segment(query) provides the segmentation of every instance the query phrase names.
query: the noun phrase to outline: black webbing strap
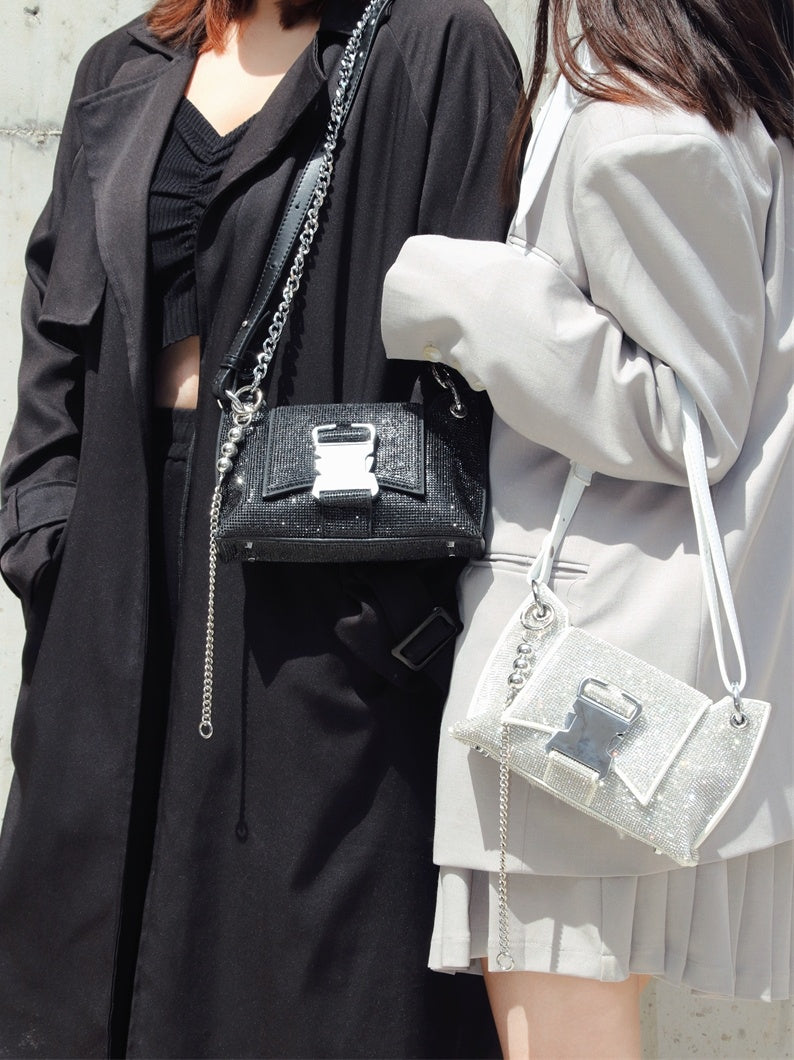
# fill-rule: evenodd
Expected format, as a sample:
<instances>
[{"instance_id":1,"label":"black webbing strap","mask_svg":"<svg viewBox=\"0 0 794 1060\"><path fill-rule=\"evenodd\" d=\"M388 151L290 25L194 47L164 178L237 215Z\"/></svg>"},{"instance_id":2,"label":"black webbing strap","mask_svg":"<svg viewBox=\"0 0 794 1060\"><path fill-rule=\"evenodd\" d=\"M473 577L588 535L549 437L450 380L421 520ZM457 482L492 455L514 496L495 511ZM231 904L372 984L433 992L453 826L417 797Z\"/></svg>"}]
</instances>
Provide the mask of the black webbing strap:
<instances>
[{"instance_id":1,"label":"black webbing strap","mask_svg":"<svg viewBox=\"0 0 794 1060\"><path fill-rule=\"evenodd\" d=\"M323 157L326 134L323 130L297 182L277 230L251 304L213 382L213 394L223 400L244 360L250 343L260 326L304 224L317 184ZM348 115L354 99L378 29L385 18L393 0L383 0L374 10L361 36L361 44L350 75L350 87L344 105L340 126L340 130Z\"/></svg>"},{"instance_id":2,"label":"black webbing strap","mask_svg":"<svg viewBox=\"0 0 794 1060\"><path fill-rule=\"evenodd\" d=\"M391 679L402 683L405 679L398 676L401 671L423 672L445 695L448 687L451 668L451 656L443 650L452 644L462 629L461 623L439 604L438 591L430 587L422 573L410 564L402 563L368 564L357 564L355 576L376 598L392 642L390 653L395 661Z\"/></svg>"}]
</instances>

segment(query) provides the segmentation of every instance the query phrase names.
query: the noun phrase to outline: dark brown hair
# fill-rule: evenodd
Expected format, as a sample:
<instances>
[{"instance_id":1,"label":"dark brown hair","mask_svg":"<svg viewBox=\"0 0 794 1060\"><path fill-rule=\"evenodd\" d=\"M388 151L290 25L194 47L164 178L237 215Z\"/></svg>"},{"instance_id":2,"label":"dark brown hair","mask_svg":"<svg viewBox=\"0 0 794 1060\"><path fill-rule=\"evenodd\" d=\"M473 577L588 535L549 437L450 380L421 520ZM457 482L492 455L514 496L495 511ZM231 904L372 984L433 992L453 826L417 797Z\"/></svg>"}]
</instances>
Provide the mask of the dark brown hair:
<instances>
[{"instance_id":1,"label":"dark brown hair","mask_svg":"<svg viewBox=\"0 0 794 1060\"><path fill-rule=\"evenodd\" d=\"M510 203L516 199L522 154L531 130L531 117L546 71L549 37L557 64L575 88L594 99L659 107L666 101L705 116L717 130L728 132L734 128L737 112L756 110L770 135L794 139L794 61L794 17L791 0L540 0L537 13L533 61L528 88L519 104L509 131L502 186L503 197ZM575 48L583 38L606 71L599 76L589 76L576 59ZM578 14L582 34L572 39L568 28L572 11Z\"/></svg>"},{"instance_id":2,"label":"dark brown hair","mask_svg":"<svg viewBox=\"0 0 794 1060\"><path fill-rule=\"evenodd\" d=\"M255 0L158 0L146 16L147 26L159 39L168 44L193 46L199 51L222 48L226 41L230 24L246 16L254 6ZM320 13L325 0L279 0L280 20L283 27L287 28Z\"/></svg>"}]
</instances>

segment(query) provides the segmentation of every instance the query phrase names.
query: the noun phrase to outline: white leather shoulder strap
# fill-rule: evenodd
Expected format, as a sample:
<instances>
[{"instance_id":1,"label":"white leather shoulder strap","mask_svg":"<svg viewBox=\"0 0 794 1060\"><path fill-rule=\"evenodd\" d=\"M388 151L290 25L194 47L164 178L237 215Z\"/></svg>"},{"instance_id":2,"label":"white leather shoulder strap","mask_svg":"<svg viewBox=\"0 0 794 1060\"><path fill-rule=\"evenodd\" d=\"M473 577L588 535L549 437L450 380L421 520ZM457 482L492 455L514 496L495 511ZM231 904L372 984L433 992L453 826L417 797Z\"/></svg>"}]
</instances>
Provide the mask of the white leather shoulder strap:
<instances>
[{"instance_id":1,"label":"white leather shoulder strap","mask_svg":"<svg viewBox=\"0 0 794 1060\"><path fill-rule=\"evenodd\" d=\"M737 699L746 683L746 666L737 613L731 588L728 567L714 509L707 477L707 469L697 406L691 394L682 381L676 377L681 404L684 441L684 453L695 520L701 565L721 676L726 689ZM726 618L733 643L739 671L737 680L732 681L728 675L724 649L724 640L720 615L720 600Z\"/></svg>"},{"instance_id":2,"label":"white leather shoulder strap","mask_svg":"<svg viewBox=\"0 0 794 1060\"><path fill-rule=\"evenodd\" d=\"M524 159L518 204L510 229L511 234L515 233L524 223L557 152L569 120L582 97L561 74L552 92L541 109L534 124L533 132ZM583 43L576 52L585 72L592 73L596 71L596 64L588 48Z\"/></svg>"},{"instance_id":3,"label":"white leather shoulder strap","mask_svg":"<svg viewBox=\"0 0 794 1060\"><path fill-rule=\"evenodd\" d=\"M528 570L527 579L531 585L534 582L548 583L551 573L553 563L571 520L577 508L585 489L591 484L592 472L581 464L571 461L571 466L551 528L544 540L538 555Z\"/></svg>"},{"instance_id":4,"label":"white leather shoulder strap","mask_svg":"<svg viewBox=\"0 0 794 1060\"><path fill-rule=\"evenodd\" d=\"M680 397L683 435L683 449L696 528L701 568L713 632L721 678L726 689L737 703L746 683L746 664L736 608L730 584L729 573L710 492L698 410L693 397L680 378L675 377ZM590 481L592 473L580 463L572 462L552 526L527 574L528 582L548 583L554 559L583 494ZM734 648L739 676L733 681L729 675L725 655L720 605L724 611Z\"/></svg>"}]
</instances>

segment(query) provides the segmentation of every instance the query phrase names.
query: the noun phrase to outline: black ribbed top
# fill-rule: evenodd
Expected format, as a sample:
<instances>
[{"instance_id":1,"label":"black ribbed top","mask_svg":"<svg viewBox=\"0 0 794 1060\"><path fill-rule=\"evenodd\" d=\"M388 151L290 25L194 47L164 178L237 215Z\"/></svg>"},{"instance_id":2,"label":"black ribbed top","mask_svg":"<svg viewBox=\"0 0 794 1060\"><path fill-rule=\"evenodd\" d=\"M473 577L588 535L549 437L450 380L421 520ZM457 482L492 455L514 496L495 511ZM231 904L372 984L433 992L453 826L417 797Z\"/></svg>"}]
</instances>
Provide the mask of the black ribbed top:
<instances>
[{"instance_id":1,"label":"black ribbed top","mask_svg":"<svg viewBox=\"0 0 794 1060\"><path fill-rule=\"evenodd\" d=\"M178 106L153 175L149 197L149 239L151 251L153 296L162 306L162 347L199 332L194 263L195 240L199 222L230 155L250 124L251 118L222 137L190 101L183 97Z\"/></svg>"}]
</instances>

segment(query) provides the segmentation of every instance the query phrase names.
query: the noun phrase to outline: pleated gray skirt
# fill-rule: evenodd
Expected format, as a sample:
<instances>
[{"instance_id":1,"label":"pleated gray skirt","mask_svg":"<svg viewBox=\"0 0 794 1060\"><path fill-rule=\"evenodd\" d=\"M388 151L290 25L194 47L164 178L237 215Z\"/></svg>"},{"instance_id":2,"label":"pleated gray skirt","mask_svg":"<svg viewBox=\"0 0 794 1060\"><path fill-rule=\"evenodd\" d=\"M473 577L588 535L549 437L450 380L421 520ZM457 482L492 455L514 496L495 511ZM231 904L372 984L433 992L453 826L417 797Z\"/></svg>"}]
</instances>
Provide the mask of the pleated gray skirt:
<instances>
[{"instance_id":1,"label":"pleated gray skirt","mask_svg":"<svg viewBox=\"0 0 794 1060\"><path fill-rule=\"evenodd\" d=\"M794 903L794 843L787 842L762 851L716 863L640 876L582 878L510 874L508 897L511 952L518 970L558 973L606 981L621 981L631 973L650 974L692 991L719 997L773 1001L790 998L794 982L793 907ZM497 968L498 938L498 875L475 870L441 867L429 966L437 971L480 971L480 959L487 956L490 968Z\"/></svg>"}]
</instances>

